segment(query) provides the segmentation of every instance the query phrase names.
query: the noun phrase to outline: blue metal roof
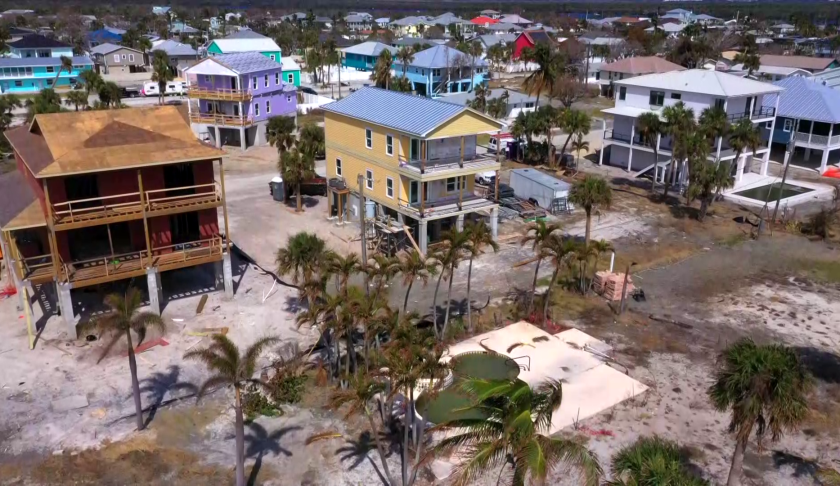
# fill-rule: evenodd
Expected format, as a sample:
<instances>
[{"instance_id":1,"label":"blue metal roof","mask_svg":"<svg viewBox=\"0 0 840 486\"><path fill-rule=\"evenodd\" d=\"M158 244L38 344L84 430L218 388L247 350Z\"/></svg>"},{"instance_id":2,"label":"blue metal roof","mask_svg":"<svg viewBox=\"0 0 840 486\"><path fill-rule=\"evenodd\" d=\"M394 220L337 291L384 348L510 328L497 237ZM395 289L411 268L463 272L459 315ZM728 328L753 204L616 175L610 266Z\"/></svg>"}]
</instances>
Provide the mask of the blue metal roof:
<instances>
[{"instance_id":1,"label":"blue metal roof","mask_svg":"<svg viewBox=\"0 0 840 486\"><path fill-rule=\"evenodd\" d=\"M830 123L840 123L840 92L825 86L818 82L802 77L793 76L772 83L785 89L780 95L779 107L776 116L795 118ZM763 106L775 106L777 94L764 95Z\"/></svg>"},{"instance_id":2,"label":"blue metal roof","mask_svg":"<svg viewBox=\"0 0 840 486\"><path fill-rule=\"evenodd\" d=\"M7 67L32 67L53 66L57 66L61 64L61 58L57 57L40 58L34 57L32 58L0 58L0 68ZM91 59L85 56L72 56L73 65L93 65Z\"/></svg>"},{"instance_id":3,"label":"blue metal roof","mask_svg":"<svg viewBox=\"0 0 840 486\"><path fill-rule=\"evenodd\" d=\"M465 57L468 61L467 65L470 65L471 61L470 56L462 52L444 45L438 45L422 51L415 54L413 61L409 64L412 66L429 69L452 67L456 65L454 60L461 56ZM475 66L479 66L483 67L488 65L486 61L477 57L475 60Z\"/></svg>"},{"instance_id":4,"label":"blue metal roof","mask_svg":"<svg viewBox=\"0 0 840 486\"><path fill-rule=\"evenodd\" d=\"M218 62L224 66L240 74L244 74L275 69L282 68L282 64L269 58L258 52L241 52L239 53L225 54L213 56L212 59Z\"/></svg>"},{"instance_id":5,"label":"blue metal roof","mask_svg":"<svg viewBox=\"0 0 840 486\"><path fill-rule=\"evenodd\" d=\"M336 102L331 103L321 106L324 111L340 114L421 137L427 134L448 120L466 110L465 107L424 97L370 87L365 87Z\"/></svg>"}]
</instances>

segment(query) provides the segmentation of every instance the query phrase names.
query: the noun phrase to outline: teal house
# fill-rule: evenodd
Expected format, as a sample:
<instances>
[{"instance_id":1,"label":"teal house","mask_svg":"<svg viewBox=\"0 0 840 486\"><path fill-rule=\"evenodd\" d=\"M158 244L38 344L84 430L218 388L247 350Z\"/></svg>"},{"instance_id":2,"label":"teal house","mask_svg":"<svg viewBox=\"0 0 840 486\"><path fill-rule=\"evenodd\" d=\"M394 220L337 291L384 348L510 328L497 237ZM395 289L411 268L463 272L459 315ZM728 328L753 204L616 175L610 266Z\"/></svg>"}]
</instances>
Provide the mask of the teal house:
<instances>
[{"instance_id":1,"label":"teal house","mask_svg":"<svg viewBox=\"0 0 840 486\"><path fill-rule=\"evenodd\" d=\"M284 57L282 60L282 74L284 81L297 87L300 87L301 79L301 70L299 65L294 60L289 57Z\"/></svg>"},{"instance_id":2,"label":"teal house","mask_svg":"<svg viewBox=\"0 0 840 486\"><path fill-rule=\"evenodd\" d=\"M80 73L85 70L93 69L94 64L89 57L81 56L74 56L70 45L39 35L29 35L8 44L10 57L0 58L0 94L13 93L32 93L37 92L44 88L68 88L75 84ZM72 58L72 67L70 71L62 69L61 56Z\"/></svg>"},{"instance_id":3,"label":"teal house","mask_svg":"<svg viewBox=\"0 0 840 486\"><path fill-rule=\"evenodd\" d=\"M212 56L216 55L247 52L259 52L265 56L277 62L281 62L281 50L274 40L267 37L259 38L226 38L213 40L207 49L208 54Z\"/></svg>"},{"instance_id":4,"label":"teal house","mask_svg":"<svg viewBox=\"0 0 840 486\"><path fill-rule=\"evenodd\" d=\"M383 43L372 41L367 41L341 50L342 54L342 66L349 68L354 68L360 71L372 71L378 57L385 50L391 51L392 57L396 56L397 49Z\"/></svg>"}]
</instances>

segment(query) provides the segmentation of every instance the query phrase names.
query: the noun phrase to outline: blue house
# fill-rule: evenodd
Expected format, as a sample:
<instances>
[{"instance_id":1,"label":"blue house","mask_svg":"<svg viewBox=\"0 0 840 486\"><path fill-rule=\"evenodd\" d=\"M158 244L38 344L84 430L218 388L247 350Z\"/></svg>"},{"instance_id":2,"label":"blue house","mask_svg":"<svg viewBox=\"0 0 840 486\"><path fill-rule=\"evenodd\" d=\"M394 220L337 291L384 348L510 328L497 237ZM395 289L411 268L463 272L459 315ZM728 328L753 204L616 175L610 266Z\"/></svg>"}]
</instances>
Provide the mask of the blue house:
<instances>
[{"instance_id":1,"label":"blue house","mask_svg":"<svg viewBox=\"0 0 840 486\"><path fill-rule=\"evenodd\" d=\"M372 41L368 41L357 45L341 49L342 55L342 66L350 68L354 68L361 71L369 71L373 70L378 57L383 51L387 50L391 52L392 57L396 55L397 49L383 43Z\"/></svg>"},{"instance_id":2,"label":"blue house","mask_svg":"<svg viewBox=\"0 0 840 486\"><path fill-rule=\"evenodd\" d=\"M16 41L8 43L9 51L9 56L13 58L36 58L59 57L64 56L73 57L73 50L71 45L38 34L25 36Z\"/></svg>"},{"instance_id":3,"label":"blue house","mask_svg":"<svg viewBox=\"0 0 840 486\"><path fill-rule=\"evenodd\" d=\"M28 93L37 92L44 88L53 87L53 83L56 78L56 74L61 68L61 59L57 57L26 57L22 58L0 58L0 94L13 93ZM82 71L93 69L93 62L87 57L72 57L73 66L70 72L62 70L54 87L63 87L67 88L73 85Z\"/></svg>"},{"instance_id":4,"label":"blue house","mask_svg":"<svg viewBox=\"0 0 840 486\"><path fill-rule=\"evenodd\" d=\"M462 52L444 45L438 45L414 54L414 60L406 67L406 76L411 83L412 90L419 94L434 97L442 93L454 93L471 91L474 86L485 83L485 76L488 71L488 63L484 60L477 57L473 58ZM394 77L401 77L403 72L403 65L397 60L394 64Z\"/></svg>"}]
</instances>

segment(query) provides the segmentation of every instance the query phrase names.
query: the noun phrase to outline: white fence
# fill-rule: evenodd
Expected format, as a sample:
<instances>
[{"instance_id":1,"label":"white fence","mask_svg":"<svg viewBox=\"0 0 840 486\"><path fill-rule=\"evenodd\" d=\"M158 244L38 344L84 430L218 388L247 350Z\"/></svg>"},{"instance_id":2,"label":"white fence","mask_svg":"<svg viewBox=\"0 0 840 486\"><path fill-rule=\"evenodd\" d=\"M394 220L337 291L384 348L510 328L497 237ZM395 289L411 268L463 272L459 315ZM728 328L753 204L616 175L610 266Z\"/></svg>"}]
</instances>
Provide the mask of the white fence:
<instances>
[{"instance_id":1,"label":"white fence","mask_svg":"<svg viewBox=\"0 0 840 486\"><path fill-rule=\"evenodd\" d=\"M306 93L301 93L303 98L303 102L297 105L297 110L299 114L307 114L308 112L321 106L336 101L333 99L328 97Z\"/></svg>"}]
</instances>

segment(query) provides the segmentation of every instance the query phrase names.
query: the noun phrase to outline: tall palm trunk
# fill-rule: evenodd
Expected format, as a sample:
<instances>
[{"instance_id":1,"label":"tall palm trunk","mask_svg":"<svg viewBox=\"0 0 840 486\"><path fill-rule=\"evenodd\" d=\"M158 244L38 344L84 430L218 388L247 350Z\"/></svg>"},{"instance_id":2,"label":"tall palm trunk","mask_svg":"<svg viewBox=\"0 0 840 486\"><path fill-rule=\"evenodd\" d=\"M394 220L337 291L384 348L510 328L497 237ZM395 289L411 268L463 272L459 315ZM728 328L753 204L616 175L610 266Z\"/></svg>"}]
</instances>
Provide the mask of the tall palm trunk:
<instances>
[{"instance_id":1,"label":"tall palm trunk","mask_svg":"<svg viewBox=\"0 0 840 486\"><path fill-rule=\"evenodd\" d=\"M473 327L471 317L471 275L472 269L473 259L471 256L469 260L468 270L467 293L467 304L468 326L468 330L472 333Z\"/></svg>"},{"instance_id":2,"label":"tall palm trunk","mask_svg":"<svg viewBox=\"0 0 840 486\"><path fill-rule=\"evenodd\" d=\"M551 280L548 287L544 300L543 308L543 323L546 323L548 320L548 310L552 291L558 274L559 268L555 268L552 274Z\"/></svg>"},{"instance_id":3,"label":"tall palm trunk","mask_svg":"<svg viewBox=\"0 0 840 486\"><path fill-rule=\"evenodd\" d=\"M389 486L396 484L392 477L390 471L386 458L385 451L380 439L380 434L379 434L371 413L367 406L365 406L364 410L369 422L369 426L371 427L371 433L374 437L375 443L382 465L384 473L388 481Z\"/></svg>"},{"instance_id":4,"label":"tall palm trunk","mask_svg":"<svg viewBox=\"0 0 840 486\"><path fill-rule=\"evenodd\" d=\"M704 221L708 209L710 197L703 196L701 199L701 203L698 217L698 221L700 222Z\"/></svg>"},{"instance_id":5,"label":"tall palm trunk","mask_svg":"<svg viewBox=\"0 0 840 486\"><path fill-rule=\"evenodd\" d=\"M739 439L736 442L736 446L733 455L729 474L727 482L727 486L740 486L740 477L742 472L745 449L747 444Z\"/></svg>"},{"instance_id":6,"label":"tall palm trunk","mask_svg":"<svg viewBox=\"0 0 840 486\"><path fill-rule=\"evenodd\" d=\"M667 202L667 199L671 183L670 181L672 176L674 164L675 164L675 159L676 158L672 157L670 162L666 171L665 177L663 194L662 199L663 201Z\"/></svg>"},{"instance_id":7,"label":"tall palm trunk","mask_svg":"<svg viewBox=\"0 0 840 486\"><path fill-rule=\"evenodd\" d=\"M52 85L53 89L57 88L57 82L59 79L61 73L64 68L63 65L59 65L59 69L57 70L56 75L53 81Z\"/></svg>"},{"instance_id":8,"label":"tall palm trunk","mask_svg":"<svg viewBox=\"0 0 840 486\"><path fill-rule=\"evenodd\" d=\"M543 258L538 258L537 263L534 274L532 285L531 295L528 308L528 314L530 315L533 310L534 306L535 295L538 276L539 271L542 259Z\"/></svg>"},{"instance_id":9,"label":"tall palm trunk","mask_svg":"<svg viewBox=\"0 0 840 486\"><path fill-rule=\"evenodd\" d=\"M591 234L591 215L592 207L588 208L585 208L586 217L585 236L585 244L588 248L590 242Z\"/></svg>"},{"instance_id":10,"label":"tall palm trunk","mask_svg":"<svg viewBox=\"0 0 840 486\"><path fill-rule=\"evenodd\" d=\"M296 212L302 212L302 198L300 184L296 184Z\"/></svg>"},{"instance_id":11,"label":"tall palm trunk","mask_svg":"<svg viewBox=\"0 0 840 486\"><path fill-rule=\"evenodd\" d=\"M130 331L126 332L128 348L129 365L132 384L132 390L136 413L136 423L138 431L143 430L144 426L142 411L141 397L141 393L138 379L138 375L135 355L132 341Z\"/></svg>"},{"instance_id":12,"label":"tall palm trunk","mask_svg":"<svg viewBox=\"0 0 840 486\"><path fill-rule=\"evenodd\" d=\"M451 271L450 276L448 287L447 300L447 306L445 316L444 324L442 329L441 336L445 339L447 329L450 317L451 303L451 297L452 289L454 278L454 267Z\"/></svg>"},{"instance_id":13,"label":"tall palm trunk","mask_svg":"<svg viewBox=\"0 0 840 486\"><path fill-rule=\"evenodd\" d=\"M245 458L244 451L244 423L242 410L241 393L239 386L235 386L235 434L236 456L236 467L235 472L236 486L245 486L246 483L244 465Z\"/></svg>"},{"instance_id":14,"label":"tall palm trunk","mask_svg":"<svg viewBox=\"0 0 840 486\"><path fill-rule=\"evenodd\" d=\"M651 192L655 193L657 181L658 171L658 143L653 143L654 161L654 170L653 174Z\"/></svg>"},{"instance_id":15,"label":"tall palm trunk","mask_svg":"<svg viewBox=\"0 0 840 486\"><path fill-rule=\"evenodd\" d=\"M403 310L403 314L407 314L407 306L409 298L409 295L412 289L413 283L413 279L412 279L408 286L408 287L405 294Z\"/></svg>"},{"instance_id":16,"label":"tall palm trunk","mask_svg":"<svg viewBox=\"0 0 840 486\"><path fill-rule=\"evenodd\" d=\"M440 276L436 285L433 300L433 329L436 337L440 338L440 334L437 325L437 298L441 281L444 275L445 271L442 269Z\"/></svg>"}]
</instances>

